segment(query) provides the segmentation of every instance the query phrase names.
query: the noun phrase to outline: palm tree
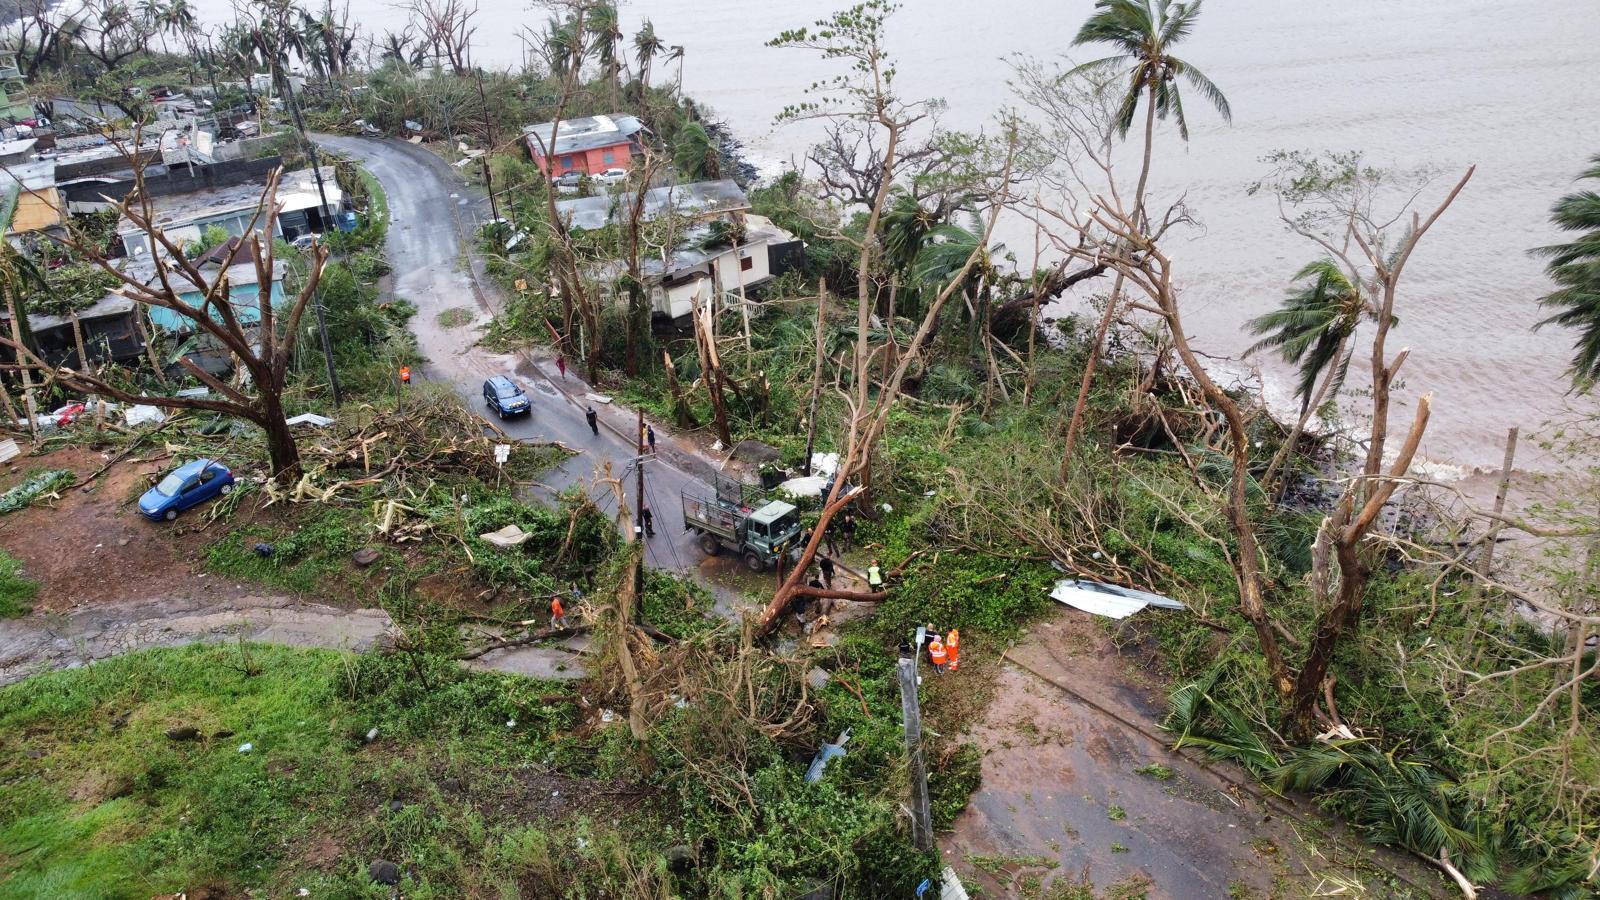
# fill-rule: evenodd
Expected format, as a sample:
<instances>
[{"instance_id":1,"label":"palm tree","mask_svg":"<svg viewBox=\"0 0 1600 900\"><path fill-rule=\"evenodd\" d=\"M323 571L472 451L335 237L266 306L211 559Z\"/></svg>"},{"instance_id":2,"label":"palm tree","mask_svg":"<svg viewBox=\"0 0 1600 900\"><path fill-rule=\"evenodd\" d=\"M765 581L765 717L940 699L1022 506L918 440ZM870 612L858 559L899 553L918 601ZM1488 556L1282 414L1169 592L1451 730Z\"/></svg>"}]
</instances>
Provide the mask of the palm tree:
<instances>
[{"instance_id":1,"label":"palm tree","mask_svg":"<svg viewBox=\"0 0 1600 900\"><path fill-rule=\"evenodd\" d=\"M1552 208L1551 220L1564 232L1578 232L1577 240L1537 248L1531 252L1548 259L1546 272L1559 288L1539 299L1540 306L1560 310L1538 323L1536 328L1552 323L1578 329L1570 372L1575 388L1588 391L1600 378L1600 191L1582 190L1563 196ZM1580 174L1580 179L1600 179L1600 154L1590 158L1590 167Z\"/></svg>"},{"instance_id":2,"label":"palm tree","mask_svg":"<svg viewBox=\"0 0 1600 900\"><path fill-rule=\"evenodd\" d=\"M636 53L636 59L640 69L641 97L647 94L652 60L655 56L663 54L667 49L656 33L652 23L647 17L633 39L633 43Z\"/></svg>"},{"instance_id":3,"label":"palm tree","mask_svg":"<svg viewBox=\"0 0 1600 900\"><path fill-rule=\"evenodd\" d=\"M140 0L137 9L138 18L161 35L163 53L167 52L165 21L167 8L160 0Z\"/></svg>"},{"instance_id":4,"label":"palm tree","mask_svg":"<svg viewBox=\"0 0 1600 900\"><path fill-rule=\"evenodd\" d=\"M678 64L676 82L675 95L681 98L682 94L683 60L685 53L685 49L683 45L672 45L669 50L666 56L666 62L676 61Z\"/></svg>"},{"instance_id":5,"label":"palm tree","mask_svg":"<svg viewBox=\"0 0 1600 900\"><path fill-rule=\"evenodd\" d=\"M1117 54L1077 66L1068 74L1095 71L1127 78L1128 89L1119 107L1116 123L1121 137L1126 138L1142 96L1146 110L1142 164L1133 204L1133 216L1136 221L1144 219L1144 196L1151 164L1155 118L1175 118L1181 139L1188 141L1188 130L1177 79L1185 79L1231 124L1231 107L1220 89L1198 69L1171 54L1171 48L1189 34L1201 10L1201 0L1175 3L1171 0L1098 0L1095 9L1073 40L1073 46L1103 43L1117 48ZM1060 472L1065 480L1101 350L1118 309L1123 278L1119 275L1106 305L1080 383L1080 387L1068 428Z\"/></svg>"},{"instance_id":6,"label":"palm tree","mask_svg":"<svg viewBox=\"0 0 1600 900\"><path fill-rule=\"evenodd\" d=\"M1073 72L1097 69L1118 70L1128 81L1128 90L1118 111L1117 126L1124 139L1133 122L1142 96L1147 102L1143 162L1135 200L1136 211L1141 208L1149 171L1155 118L1174 118L1182 139L1187 142L1189 135L1177 79L1186 80L1231 124L1231 109L1225 96L1212 81L1192 65L1170 53L1173 46L1189 35L1201 10L1202 0L1175 3L1171 0L1098 0L1094 11L1072 42L1074 46L1096 43L1110 44L1119 50L1115 55L1079 65Z\"/></svg>"},{"instance_id":7,"label":"palm tree","mask_svg":"<svg viewBox=\"0 0 1600 900\"><path fill-rule=\"evenodd\" d=\"M591 10L584 24L590 39L592 51L604 70L610 87L612 104L614 108L618 101L620 59L617 47L624 37L621 31L616 6L604 3Z\"/></svg>"},{"instance_id":8,"label":"palm tree","mask_svg":"<svg viewBox=\"0 0 1600 900\"><path fill-rule=\"evenodd\" d=\"M581 57L583 49L572 20L564 21L550 19L542 42L547 64L553 76L569 71L575 59Z\"/></svg>"},{"instance_id":9,"label":"palm tree","mask_svg":"<svg viewBox=\"0 0 1600 900\"><path fill-rule=\"evenodd\" d=\"M1311 415L1330 396L1338 395L1350 363L1349 342L1361 320L1374 314L1359 288L1332 259L1321 259L1306 265L1292 279L1296 286L1284 298L1279 308L1250 320L1247 324L1252 334L1263 338L1247 350L1247 354L1266 349L1275 349L1285 361L1298 367L1299 374L1295 394L1302 402L1295 425L1269 465L1261 483L1270 485L1281 465L1297 443Z\"/></svg>"}]
</instances>

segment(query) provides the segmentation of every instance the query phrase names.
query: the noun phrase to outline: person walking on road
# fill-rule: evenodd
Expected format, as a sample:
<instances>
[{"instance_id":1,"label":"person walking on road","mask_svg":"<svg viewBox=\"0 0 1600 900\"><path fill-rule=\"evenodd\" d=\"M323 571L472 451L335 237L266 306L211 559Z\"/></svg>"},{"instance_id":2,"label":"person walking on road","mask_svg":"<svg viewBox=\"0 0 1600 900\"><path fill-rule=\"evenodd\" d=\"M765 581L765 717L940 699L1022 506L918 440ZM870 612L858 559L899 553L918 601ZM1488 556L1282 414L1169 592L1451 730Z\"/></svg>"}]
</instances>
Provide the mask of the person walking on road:
<instances>
[{"instance_id":1,"label":"person walking on road","mask_svg":"<svg viewBox=\"0 0 1600 900\"><path fill-rule=\"evenodd\" d=\"M559 374L563 381L566 381L567 364L564 355L558 355L557 361L556 361Z\"/></svg>"},{"instance_id":2,"label":"person walking on road","mask_svg":"<svg viewBox=\"0 0 1600 900\"><path fill-rule=\"evenodd\" d=\"M878 559L874 558L868 568L867 573L867 578L869 586L874 592L883 590L884 585L884 581Z\"/></svg>"},{"instance_id":3,"label":"person walking on road","mask_svg":"<svg viewBox=\"0 0 1600 900\"><path fill-rule=\"evenodd\" d=\"M649 451L652 455L656 454L657 446L656 436L652 426L645 424L645 436Z\"/></svg>"},{"instance_id":4,"label":"person walking on road","mask_svg":"<svg viewBox=\"0 0 1600 900\"><path fill-rule=\"evenodd\" d=\"M585 410L585 419L594 436L599 437L599 432L597 422L597 413L591 406L587 406Z\"/></svg>"},{"instance_id":5,"label":"person walking on road","mask_svg":"<svg viewBox=\"0 0 1600 900\"><path fill-rule=\"evenodd\" d=\"M551 629L558 629L567 627L567 621L563 604L559 595L552 598L551 605Z\"/></svg>"},{"instance_id":6,"label":"person walking on road","mask_svg":"<svg viewBox=\"0 0 1600 900\"><path fill-rule=\"evenodd\" d=\"M947 652L945 644L941 641L936 633L931 639L928 645L930 659L936 672L941 675L946 672Z\"/></svg>"},{"instance_id":7,"label":"person walking on road","mask_svg":"<svg viewBox=\"0 0 1600 900\"><path fill-rule=\"evenodd\" d=\"M654 537L655 533L653 523L654 519L652 510L648 506L644 506L641 511L642 523L647 537Z\"/></svg>"},{"instance_id":8,"label":"person walking on road","mask_svg":"<svg viewBox=\"0 0 1600 900\"><path fill-rule=\"evenodd\" d=\"M819 563L819 567L822 579L825 585L828 589L832 589L835 572L835 566L831 559L826 556L822 556Z\"/></svg>"}]
</instances>

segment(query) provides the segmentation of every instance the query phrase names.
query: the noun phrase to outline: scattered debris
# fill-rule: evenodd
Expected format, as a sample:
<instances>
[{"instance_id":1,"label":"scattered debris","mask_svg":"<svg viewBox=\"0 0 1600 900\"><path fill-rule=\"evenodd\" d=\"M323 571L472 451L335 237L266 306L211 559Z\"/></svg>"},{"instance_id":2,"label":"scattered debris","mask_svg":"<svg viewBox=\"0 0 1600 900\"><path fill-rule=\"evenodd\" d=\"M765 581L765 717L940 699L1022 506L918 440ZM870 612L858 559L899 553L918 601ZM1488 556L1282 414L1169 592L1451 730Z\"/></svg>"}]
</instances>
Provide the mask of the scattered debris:
<instances>
[{"instance_id":1,"label":"scattered debris","mask_svg":"<svg viewBox=\"0 0 1600 900\"><path fill-rule=\"evenodd\" d=\"M292 427L299 425L309 425L317 427L325 427L334 424L335 420L315 413L305 413L286 419L286 424Z\"/></svg>"},{"instance_id":2,"label":"scattered debris","mask_svg":"<svg viewBox=\"0 0 1600 900\"><path fill-rule=\"evenodd\" d=\"M844 747L850 736L850 729L846 728L838 737L835 743L824 743L813 760L804 778L807 783L815 783L821 780L828 761L836 757L846 755Z\"/></svg>"},{"instance_id":3,"label":"scattered debris","mask_svg":"<svg viewBox=\"0 0 1600 900\"><path fill-rule=\"evenodd\" d=\"M401 870L397 864L387 860L379 859L372 862L369 867L369 877L375 883L390 886L398 884L401 879Z\"/></svg>"},{"instance_id":4,"label":"scattered debris","mask_svg":"<svg viewBox=\"0 0 1600 900\"><path fill-rule=\"evenodd\" d=\"M377 549L369 547L366 547L356 550L352 555L352 561L358 568L366 568L377 562L380 557L380 553Z\"/></svg>"},{"instance_id":5,"label":"scattered debris","mask_svg":"<svg viewBox=\"0 0 1600 900\"><path fill-rule=\"evenodd\" d=\"M1149 606L1154 606L1165 609L1182 610L1187 608L1181 601L1144 591L1083 579L1065 579L1056 584L1050 595L1055 600L1090 613L1116 619L1123 619Z\"/></svg>"},{"instance_id":6,"label":"scattered debris","mask_svg":"<svg viewBox=\"0 0 1600 900\"><path fill-rule=\"evenodd\" d=\"M127 408L124 412L124 422L129 427L135 427L146 424L159 424L165 421L167 417L166 413L159 407L148 405L134 405Z\"/></svg>"},{"instance_id":7,"label":"scattered debris","mask_svg":"<svg viewBox=\"0 0 1600 900\"><path fill-rule=\"evenodd\" d=\"M6 462L14 458L20 454L20 449L17 444L15 439L7 439L0 441L0 463Z\"/></svg>"},{"instance_id":8,"label":"scattered debris","mask_svg":"<svg viewBox=\"0 0 1600 900\"><path fill-rule=\"evenodd\" d=\"M479 534L480 538L493 546L503 549L509 549L519 546L534 536L532 533L523 531L517 524L510 524L495 531Z\"/></svg>"},{"instance_id":9,"label":"scattered debris","mask_svg":"<svg viewBox=\"0 0 1600 900\"><path fill-rule=\"evenodd\" d=\"M57 490L72 483L75 476L69 469L54 469L39 473L0 495L0 514L15 512L26 507L39 497L53 494Z\"/></svg>"},{"instance_id":10,"label":"scattered debris","mask_svg":"<svg viewBox=\"0 0 1600 900\"><path fill-rule=\"evenodd\" d=\"M181 726L168 729L165 731L165 735L168 739L180 742L184 742L197 740L200 736L199 730L192 726Z\"/></svg>"},{"instance_id":11,"label":"scattered debris","mask_svg":"<svg viewBox=\"0 0 1600 900\"><path fill-rule=\"evenodd\" d=\"M243 753L248 753L253 751L253 743L247 742L240 745L238 752Z\"/></svg>"}]
</instances>

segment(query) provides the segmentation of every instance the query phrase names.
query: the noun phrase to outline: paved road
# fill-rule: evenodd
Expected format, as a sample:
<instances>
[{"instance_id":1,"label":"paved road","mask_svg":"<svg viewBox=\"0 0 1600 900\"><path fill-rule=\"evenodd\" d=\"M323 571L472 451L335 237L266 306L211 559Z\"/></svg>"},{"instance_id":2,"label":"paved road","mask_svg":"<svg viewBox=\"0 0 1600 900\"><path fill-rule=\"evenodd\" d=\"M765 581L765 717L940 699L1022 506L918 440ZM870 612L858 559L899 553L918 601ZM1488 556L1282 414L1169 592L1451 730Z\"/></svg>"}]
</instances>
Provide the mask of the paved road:
<instances>
[{"instance_id":1,"label":"paved road","mask_svg":"<svg viewBox=\"0 0 1600 900\"><path fill-rule=\"evenodd\" d=\"M412 327L426 361L422 377L448 383L474 408L518 440L557 440L580 452L541 478L549 489L558 492L576 484L589 484L600 466L609 460L614 474L627 473L624 489L631 509L637 501L632 466L636 459L636 412L593 401L602 418L599 436L590 432L582 411L589 387L570 371L563 379L550 358L533 353L495 354L474 346L479 329L501 305L504 297L468 251L476 225L490 218L483 190L466 183L458 172L431 151L399 140L321 136L319 143L359 161L384 185L391 215L387 253L394 270L394 293L418 306ZM674 442L660 423L655 423L660 455L646 459L646 503L655 514L656 536L647 542L647 563L653 567L693 574L719 595L719 605L735 602L733 588L756 587L727 560L705 560L693 537L684 530L679 497L683 489L708 490L703 481L713 469L710 464ZM508 374L527 390L535 409L528 418L500 421L482 404L482 379L495 374ZM438 323L441 312L468 309L476 318L470 326L447 328ZM591 496L609 513L616 508L609 489L594 489Z\"/></svg>"}]
</instances>

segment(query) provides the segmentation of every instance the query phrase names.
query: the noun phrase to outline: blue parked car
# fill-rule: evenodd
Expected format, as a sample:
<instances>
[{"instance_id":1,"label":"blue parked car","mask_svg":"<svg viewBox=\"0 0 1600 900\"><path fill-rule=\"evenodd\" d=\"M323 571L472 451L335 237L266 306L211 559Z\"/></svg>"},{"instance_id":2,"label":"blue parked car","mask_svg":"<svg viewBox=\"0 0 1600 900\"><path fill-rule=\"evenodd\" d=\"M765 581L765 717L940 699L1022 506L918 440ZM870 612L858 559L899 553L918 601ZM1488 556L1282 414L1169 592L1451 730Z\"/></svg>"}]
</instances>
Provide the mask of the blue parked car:
<instances>
[{"instance_id":1,"label":"blue parked car","mask_svg":"<svg viewBox=\"0 0 1600 900\"><path fill-rule=\"evenodd\" d=\"M206 459L198 459L185 464L174 470L141 497L138 505L141 513L151 520L174 520L181 511L231 492L236 481L229 469L221 463Z\"/></svg>"},{"instance_id":2,"label":"blue parked car","mask_svg":"<svg viewBox=\"0 0 1600 900\"><path fill-rule=\"evenodd\" d=\"M503 376L493 376L483 383L483 395L486 405L491 409L496 411L501 419L520 414L531 414L531 405L527 396L514 382Z\"/></svg>"}]
</instances>

